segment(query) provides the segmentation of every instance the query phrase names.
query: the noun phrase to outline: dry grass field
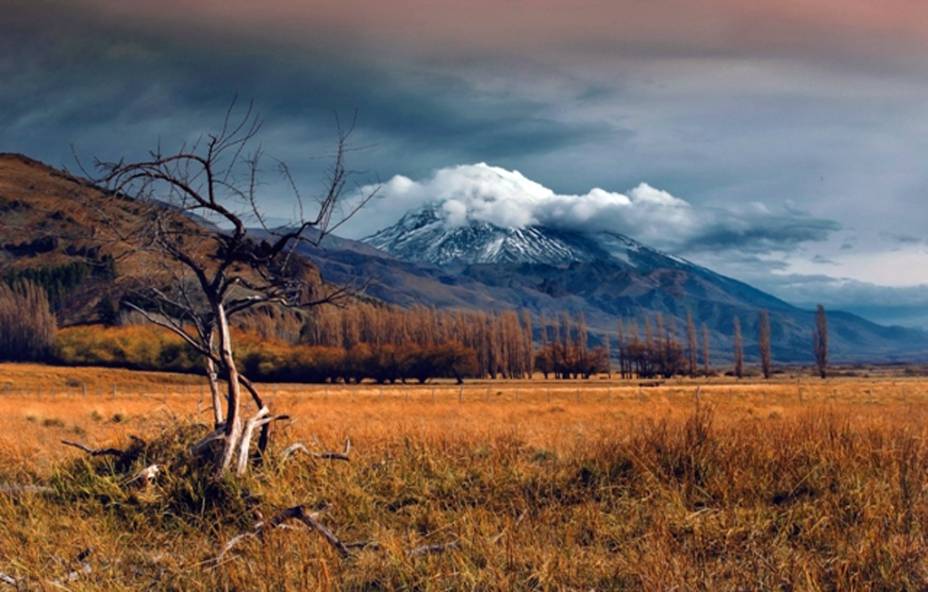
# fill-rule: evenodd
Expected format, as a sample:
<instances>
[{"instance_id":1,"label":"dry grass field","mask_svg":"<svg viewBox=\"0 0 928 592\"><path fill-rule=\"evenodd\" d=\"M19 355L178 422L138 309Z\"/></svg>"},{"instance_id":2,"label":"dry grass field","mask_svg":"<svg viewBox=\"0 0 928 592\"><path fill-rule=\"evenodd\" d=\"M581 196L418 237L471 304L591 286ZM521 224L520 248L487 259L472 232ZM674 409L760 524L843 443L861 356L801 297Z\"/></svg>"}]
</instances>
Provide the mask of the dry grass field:
<instances>
[{"instance_id":1,"label":"dry grass field","mask_svg":"<svg viewBox=\"0 0 928 592\"><path fill-rule=\"evenodd\" d=\"M168 467L151 484L126 483L125 470L108 457L92 458L59 442L64 438L96 446L127 447L135 435L151 443L144 455L184 445L176 425L194 434L210 421L200 385L191 377L0 364L0 569L12 589L135 590L394 590L924 590L928 584L928 491L924 488L928 454L928 381L913 378L781 379L767 383L720 379L702 384L680 381L653 387L600 379L578 383L543 381L400 387L263 385L273 410L293 415L294 422L275 429L270 458L243 482L214 484L185 481ZM352 550L344 559L317 532L295 525L244 539L222 555L226 543L280 509L303 503ZM283 463L280 451L297 440L313 451L340 449L347 436L353 444L349 463L298 455ZM138 458L138 469L152 459Z\"/></svg>"}]
</instances>

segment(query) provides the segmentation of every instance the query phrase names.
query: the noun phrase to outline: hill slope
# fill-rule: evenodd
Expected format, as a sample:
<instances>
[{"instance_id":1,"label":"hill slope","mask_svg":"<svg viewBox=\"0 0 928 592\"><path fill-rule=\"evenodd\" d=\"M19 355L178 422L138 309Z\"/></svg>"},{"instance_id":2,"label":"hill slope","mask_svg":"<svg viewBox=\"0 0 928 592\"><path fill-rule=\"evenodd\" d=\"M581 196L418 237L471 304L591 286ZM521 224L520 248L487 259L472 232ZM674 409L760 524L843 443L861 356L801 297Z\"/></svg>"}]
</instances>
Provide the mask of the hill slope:
<instances>
[{"instance_id":1,"label":"hill slope","mask_svg":"<svg viewBox=\"0 0 928 592\"><path fill-rule=\"evenodd\" d=\"M128 201L107 199L96 187L24 156L12 154L0 154L0 276L7 280L28 279L35 281L46 288L62 322L68 324L93 320L98 303L111 297L117 299L135 272L144 266L143 258L135 257L116 263L120 253L119 245L100 240L99 230L113 221L129 221L133 218L132 204Z\"/></svg>"},{"instance_id":2,"label":"hill slope","mask_svg":"<svg viewBox=\"0 0 928 592\"><path fill-rule=\"evenodd\" d=\"M132 290L170 276L165 271L170 268L155 252L123 240L148 219L149 207L133 200L107 194L88 182L52 168L22 155L0 153L0 280L13 281L20 279L32 280L46 288L61 325L68 325L96 321L117 310L119 302ZM165 205L162 216L173 216L201 236L206 222L185 216ZM216 243L191 240L190 252L210 261ZM313 281L319 280L315 267L307 266L300 271Z\"/></svg>"}]
</instances>

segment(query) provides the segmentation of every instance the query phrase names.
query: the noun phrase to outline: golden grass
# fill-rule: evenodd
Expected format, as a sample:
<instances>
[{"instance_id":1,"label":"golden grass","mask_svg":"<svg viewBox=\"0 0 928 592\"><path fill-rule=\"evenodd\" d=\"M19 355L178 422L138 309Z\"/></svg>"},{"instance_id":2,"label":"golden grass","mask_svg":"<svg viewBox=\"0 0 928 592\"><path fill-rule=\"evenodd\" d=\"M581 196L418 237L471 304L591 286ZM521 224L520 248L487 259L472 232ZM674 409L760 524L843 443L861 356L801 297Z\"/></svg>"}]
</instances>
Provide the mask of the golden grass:
<instances>
[{"instance_id":1,"label":"golden grass","mask_svg":"<svg viewBox=\"0 0 928 592\"><path fill-rule=\"evenodd\" d=\"M922 590L928 583L925 471L928 466L928 381L913 379L853 379L703 384L698 408L690 381L646 388L603 380L583 383L523 382L473 383L461 391L452 384L418 387L264 385L273 410L292 414L297 421L276 433L275 450L297 440L313 448L338 448L347 435L355 444L350 464L300 458L285 464L273 461L237 487L248 490L245 515L165 509L166 485L111 496L112 477L87 477L82 453L59 445L62 437L97 445L126 445L130 433L150 439L181 417L207 416L198 386L150 382L145 378L103 371L38 368L49 375L90 372L99 387L85 395L75 387L50 396L12 392L0 397L0 482L53 483L55 495L0 495L0 570L40 587L75 568L67 563L84 548L93 547L92 571L69 585L76 589L289 589L489 589ZM225 542L252 524L255 510L266 514L297 503L326 508L320 519L347 541L374 540L380 545L343 560L316 534L301 528L275 531L263 541L247 540L229 554L219 569L209 563ZM406 551L420 545L455 541L456 546L438 554L410 557ZM121 381L115 398L105 387L106 378ZM0 385L12 370L0 365Z\"/></svg>"}]
</instances>

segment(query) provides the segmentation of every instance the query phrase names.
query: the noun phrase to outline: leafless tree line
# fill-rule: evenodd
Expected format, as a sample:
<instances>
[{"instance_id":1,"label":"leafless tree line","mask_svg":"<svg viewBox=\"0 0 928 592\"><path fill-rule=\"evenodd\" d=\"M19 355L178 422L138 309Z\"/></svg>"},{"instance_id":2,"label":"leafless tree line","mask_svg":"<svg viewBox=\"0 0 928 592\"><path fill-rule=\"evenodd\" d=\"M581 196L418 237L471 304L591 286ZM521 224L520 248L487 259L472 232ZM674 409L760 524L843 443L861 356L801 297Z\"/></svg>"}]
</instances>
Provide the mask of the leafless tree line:
<instances>
[{"instance_id":1,"label":"leafless tree line","mask_svg":"<svg viewBox=\"0 0 928 592\"><path fill-rule=\"evenodd\" d=\"M532 375L534 360L534 322L530 312L509 310L490 312L459 310L443 311L425 307L415 307L408 309L360 303L345 307L326 306L315 309L305 320L300 331L299 343L315 346L335 347L350 351L364 344L374 351L398 347L432 348L449 345L458 346L473 354L473 367L466 370L466 376L497 378L526 378Z\"/></svg>"},{"instance_id":2,"label":"leafless tree line","mask_svg":"<svg viewBox=\"0 0 928 592\"><path fill-rule=\"evenodd\" d=\"M535 367L546 379L551 376L560 379L588 378L594 374L610 372L610 351L608 338L604 338L601 345L591 348L589 329L583 315L572 316L563 312L558 319L550 322L542 316L540 323L540 348L535 358Z\"/></svg>"}]
</instances>

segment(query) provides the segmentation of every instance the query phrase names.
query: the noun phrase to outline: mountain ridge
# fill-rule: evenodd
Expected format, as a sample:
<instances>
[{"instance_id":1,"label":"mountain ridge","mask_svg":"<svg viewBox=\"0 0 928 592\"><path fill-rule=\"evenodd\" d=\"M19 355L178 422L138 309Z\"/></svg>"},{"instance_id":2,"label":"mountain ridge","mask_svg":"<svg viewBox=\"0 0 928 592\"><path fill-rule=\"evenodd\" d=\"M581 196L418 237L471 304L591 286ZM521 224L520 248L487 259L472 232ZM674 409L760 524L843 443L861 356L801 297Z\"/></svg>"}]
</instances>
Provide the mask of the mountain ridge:
<instances>
[{"instance_id":1,"label":"mountain ridge","mask_svg":"<svg viewBox=\"0 0 928 592\"><path fill-rule=\"evenodd\" d=\"M393 268L410 265L442 286L469 287L472 301L492 302L491 306L526 307L539 314L556 314L560 310L583 312L603 334L614 333L618 319L653 319L658 313L668 317L669 322L683 328L687 313L691 312L699 323L707 323L722 357L731 351L731 336L734 317L741 319L749 356L757 350L753 339L759 310L768 310L774 322L774 353L783 361L808 361L814 312L800 308L748 284L682 258L657 250L621 233L607 232L588 233L539 225L519 229L502 228L481 220L449 226L436 203L432 203L406 213L397 223L361 240L362 244L383 250L385 259L403 263L381 264ZM915 329L883 326L843 311L829 311L832 321L832 350L837 359L921 359L928 356L928 333ZM430 305L441 302L423 288L418 303ZM385 282L377 295L391 302L396 296Z\"/></svg>"},{"instance_id":2,"label":"mountain ridge","mask_svg":"<svg viewBox=\"0 0 928 592\"><path fill-rule=\"evenodd\" d=\"M615 334L618 320L640 322L660 314L681 333L688 310L710 329L714 360L724 359L731 350L731 324L736 315L742 321L749 358L757 352L753 338L758 310L769 309L773 325L774 356L777 361L809 362L813 315L737 280L648 247L629 237L612 233L601 234L596 241L564 230L539 227L529 232L502 231L485 224L476 230L458 229L460 235L443 250L434 251L441 264L409 260L420 247L406 237L407 254L388 252L366 243L329 235L319 246L303 245L300 250L328 282L363 287L368 297L399 306L421 305L439 308L467 308L484 310L525 309L537 317L552 318L564 312L585 314L596 339ZM93 185L22 155L0 155L0 264L10 273L56 272L53 281L61 284L59 311L65 324L94 322L96 306L106 299L118 300L133 283L136 276L152 266L143 257L114 261L106 245L96 251L98 241L88 241L96 221L92 204L103 197ZM884 327L848 313L829 311L834 360L885 361L928 359L928 332L895 327ZM475 248L465 240L499 241L498 247ZM459 257L473 247L479 256ZM426 216L420 221L425 227L436 221ZM416 230L415 223L394 235ZM125 202L126 216L131 216L131 202ZM91 258L100 265L86 266ZM417 235L426 238L434 229Z\"/></svg>"}]
</instances>

